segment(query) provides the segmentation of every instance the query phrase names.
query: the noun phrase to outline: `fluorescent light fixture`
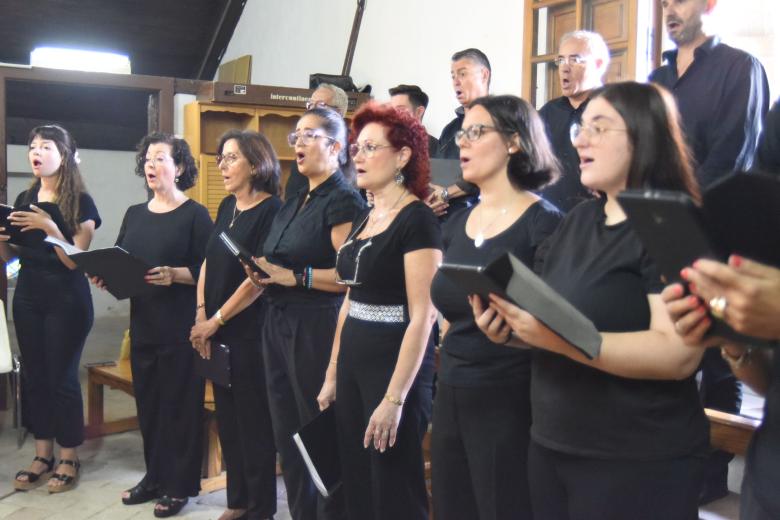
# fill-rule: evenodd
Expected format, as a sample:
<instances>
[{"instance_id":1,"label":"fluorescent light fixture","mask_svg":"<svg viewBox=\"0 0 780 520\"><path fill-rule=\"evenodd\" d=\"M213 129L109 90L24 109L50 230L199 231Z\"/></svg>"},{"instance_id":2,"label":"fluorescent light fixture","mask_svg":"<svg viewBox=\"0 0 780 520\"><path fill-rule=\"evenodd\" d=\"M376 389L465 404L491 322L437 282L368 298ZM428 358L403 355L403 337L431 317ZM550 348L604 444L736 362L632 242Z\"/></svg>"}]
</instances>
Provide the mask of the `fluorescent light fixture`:
<instances>
[{"instance_id":1,"label":"fluorescent light fixture","mask_svg":"<svg viewBox=\"0 0 780 520\"><path fill-rule=\"evenodd\" d=\"M39 47L31 52L31 66L40 67L74 70L92 72L103 72L127 74L131 73L130 59L126 56L113 53L81 50L50 47Z\"/></svg>"}]
</instances>

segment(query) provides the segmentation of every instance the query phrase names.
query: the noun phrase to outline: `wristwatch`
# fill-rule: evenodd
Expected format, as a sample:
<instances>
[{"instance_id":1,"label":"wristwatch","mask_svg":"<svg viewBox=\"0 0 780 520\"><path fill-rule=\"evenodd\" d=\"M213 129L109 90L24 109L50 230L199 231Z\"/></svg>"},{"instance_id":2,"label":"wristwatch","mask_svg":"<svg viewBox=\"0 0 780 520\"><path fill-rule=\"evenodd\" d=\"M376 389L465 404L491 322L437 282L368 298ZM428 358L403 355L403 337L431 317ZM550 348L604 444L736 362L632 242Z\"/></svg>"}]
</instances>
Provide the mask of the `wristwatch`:
<instances>
[{"instance_id":1,"label":"wristwatch","mask_svg":"<svg viewBox=\"0 0 780 520\"><path fill-rule=\"evenodd\" d=\"M446 203L447 202L449 201L450 196L447 188L446 187L442 189L440 196L441 200Z\"/></svg>"}]
</instances>

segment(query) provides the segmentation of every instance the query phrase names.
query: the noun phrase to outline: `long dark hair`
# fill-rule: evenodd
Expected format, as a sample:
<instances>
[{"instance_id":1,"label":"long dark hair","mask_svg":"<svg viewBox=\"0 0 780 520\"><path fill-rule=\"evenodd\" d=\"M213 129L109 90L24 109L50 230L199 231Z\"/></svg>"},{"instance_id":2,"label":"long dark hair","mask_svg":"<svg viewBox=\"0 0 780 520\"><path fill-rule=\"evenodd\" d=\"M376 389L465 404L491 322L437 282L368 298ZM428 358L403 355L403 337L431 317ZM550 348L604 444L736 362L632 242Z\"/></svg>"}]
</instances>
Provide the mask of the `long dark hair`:
<instances>
[{"instance_id":1,"label":"long dark hair","mask_svg":"<svg viewBox=\"0 0 780 520\"><path fill-rule=\"evenodd\" d=\"M154 132L144 137L137 146L136 163L135 173L141 177L145 177L146 154L150 145L161 143L168 144L171 148L171 156L176 167L181 167L182 172L176 180L176 186L179 190L183 191L193 186L197 180L198 170L189 145L185 140L168 133L160 132Z\"/></svg>"},{"instance_id":2,"label":"long dark hair","mask_svg":"<svg viewBox=\"0 0 780 520\"><path fill-rule=\"evenodd\" d=\"M349 154L348 129L343 117L337 112L329 108L316 106L311 109L306 111L301 117L308 115L313 115L319 118L321 122L321 127L325 132L325 134L341 144L341 149L339 153L338 160L339 168L347 180L353 181L355 177L355 173L354 164Z\"/></svg>"},{"instance_id":3,"label":"long dark hair","mask_svg":"<svg viewBox=\"0 0 780 520\"><path fill-rule=\"evenodd\" d=\"M29 134L28 141L28 147L36 137L46 140L53 141L62 157L62 162L58 171L58 176L55 188L55 200L63 216L65 225L69 229L65 230L72 235L78 232L79 227L80 201L80 195L87 191L76 159L77 147L76 142L68 131L60 126L52 124L35 127ZM41 179L36 177L30 186L27 203L31 202L33 192L38 191L41 185Z\"/></svg>"},{"instance_id":4,"label":"long dark hair","mask_svg":"<svg viewBox=\"0 0 780 520\"><path fill-rule=\"evenodd\" d=\"M243 131L234 129L228 131L220 137L217 149L217 153L221 156L225 143L233 138L237 143L241 152L247 160L252 170L251 183L253 189L257 191L263 191L272 195L280 195L280 182L281 168L273 147L265 136L257 132L248 130Z\"/></svg>"},{"instance_id":5,"label":"long dark hair","mask_svg":"<svg viewBox=\"0 0 780 520\"><path fill-rule=\"evenodd\" d=\"M627 181L627 189L657 189L683 191L687 193L696 201L700 201L700 190L693 171L691 155L682 133L679 114L673 97L666 89L652 83L622 82L607 85L596 90L591 99L602 98L620 114L627 128L627 134L633 150Z\"/></svg>"},{"instance_id":6,"label":"long dark hair","mask_svg":"<svg viewBox=\"0 0 780 520\"><path fill-rule=\"evenodd\" d=\"M482 106L489 114L497 130L507 138L514 134L519 135L520 148L510 156L507 168L509 181L515 188L525 190L537 190L557 180L559 173L559 165L554 155L545 131L544 124L536 111L527 101L512 95L478 97L468 107Z\"/></svg>"}]
</instances>

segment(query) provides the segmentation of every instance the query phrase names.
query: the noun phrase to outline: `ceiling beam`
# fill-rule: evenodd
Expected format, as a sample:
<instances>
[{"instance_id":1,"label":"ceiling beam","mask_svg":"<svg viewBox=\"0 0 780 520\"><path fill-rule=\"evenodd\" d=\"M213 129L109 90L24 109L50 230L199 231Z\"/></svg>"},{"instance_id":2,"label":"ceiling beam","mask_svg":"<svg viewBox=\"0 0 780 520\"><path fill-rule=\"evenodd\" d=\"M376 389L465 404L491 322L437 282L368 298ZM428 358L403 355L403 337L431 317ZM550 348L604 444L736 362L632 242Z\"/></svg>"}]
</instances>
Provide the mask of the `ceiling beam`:
<instances>
[{"instance_id":1,"label":"ceiling beam","mask_svg":"<svg viewBox=\"0 0 780 520\"><path fill-rule=\"evenodd\" d=\"M225 5L218 21L203 59L195 75L195 79L210 81L214 78L225 51L228 45L240 18L247 0L225 0Z\"/></svg>"}]
</instances>

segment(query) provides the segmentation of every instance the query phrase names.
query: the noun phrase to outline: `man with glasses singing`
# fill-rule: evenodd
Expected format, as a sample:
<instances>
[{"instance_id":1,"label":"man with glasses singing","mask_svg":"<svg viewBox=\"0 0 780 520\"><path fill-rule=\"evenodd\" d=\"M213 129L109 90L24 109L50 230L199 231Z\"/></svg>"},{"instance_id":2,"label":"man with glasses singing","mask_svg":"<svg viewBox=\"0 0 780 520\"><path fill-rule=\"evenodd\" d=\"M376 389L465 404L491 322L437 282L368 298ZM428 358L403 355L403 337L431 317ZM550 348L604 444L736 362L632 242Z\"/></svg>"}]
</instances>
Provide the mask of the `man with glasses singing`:
<instances>
[{"instance_id":1,"label":"man with glasses singing","mask_svg":"<svg viewBox=\"0 0 780 520\"><path fill-rule=\"evenodd\" d=\"M455 53L452 57L451 74L453 89L460 106L455 110L456 116L443 130L439 139L439 148L435 157L449 159L459 159L460 151L456 141L456 133L461 129L467 107L473 100L488 95L492 72L490 63L486 55L478 49L470 48ZM449 213L472 205L478 198L479 190L476 186L461 179L453 185L444 187L433 185L434 191L425 202L440 216L442 213L440 206L449 204Z\"/></svg>"},{"instance_id":2,"label":"man with glasses singing","mask_svg":"<svg viewBox=\"0 0 780 520\"><path fill-rule=\"evenodd\" d=\"M608 47L600 35L589 31L575 31L566 34L561 38L558 55L554 62L557 67L562 96L548 102L540 109L539 113L545 123L546 129L555 154L561 164L561 176L557 182L545 188L540 194L563 212L567 212L583 200L590 197L590 192L580 183L579 157L571 142L570 131L573 125L578 125L593 90L603 85L603 77L607 69L610 59Z\"/></svg>"},{"instance_id":3,"label":"man with glasses singing","mask_svg":"<svg viewBox=\"0 0 780 520\"><path fill-rule=\"evenodd\" d=\"M339 113L343 118L346 113L348 106L348 96L344 90L332 84L322 83L314 91L306 104L306 110L318 107L322 107L329 108ZM308 181L304 176L300 174L297 168L297 164L292 163L290 174L284 188L285 199L303 189L308 189Z\"/></svg>"}]
</instances>

